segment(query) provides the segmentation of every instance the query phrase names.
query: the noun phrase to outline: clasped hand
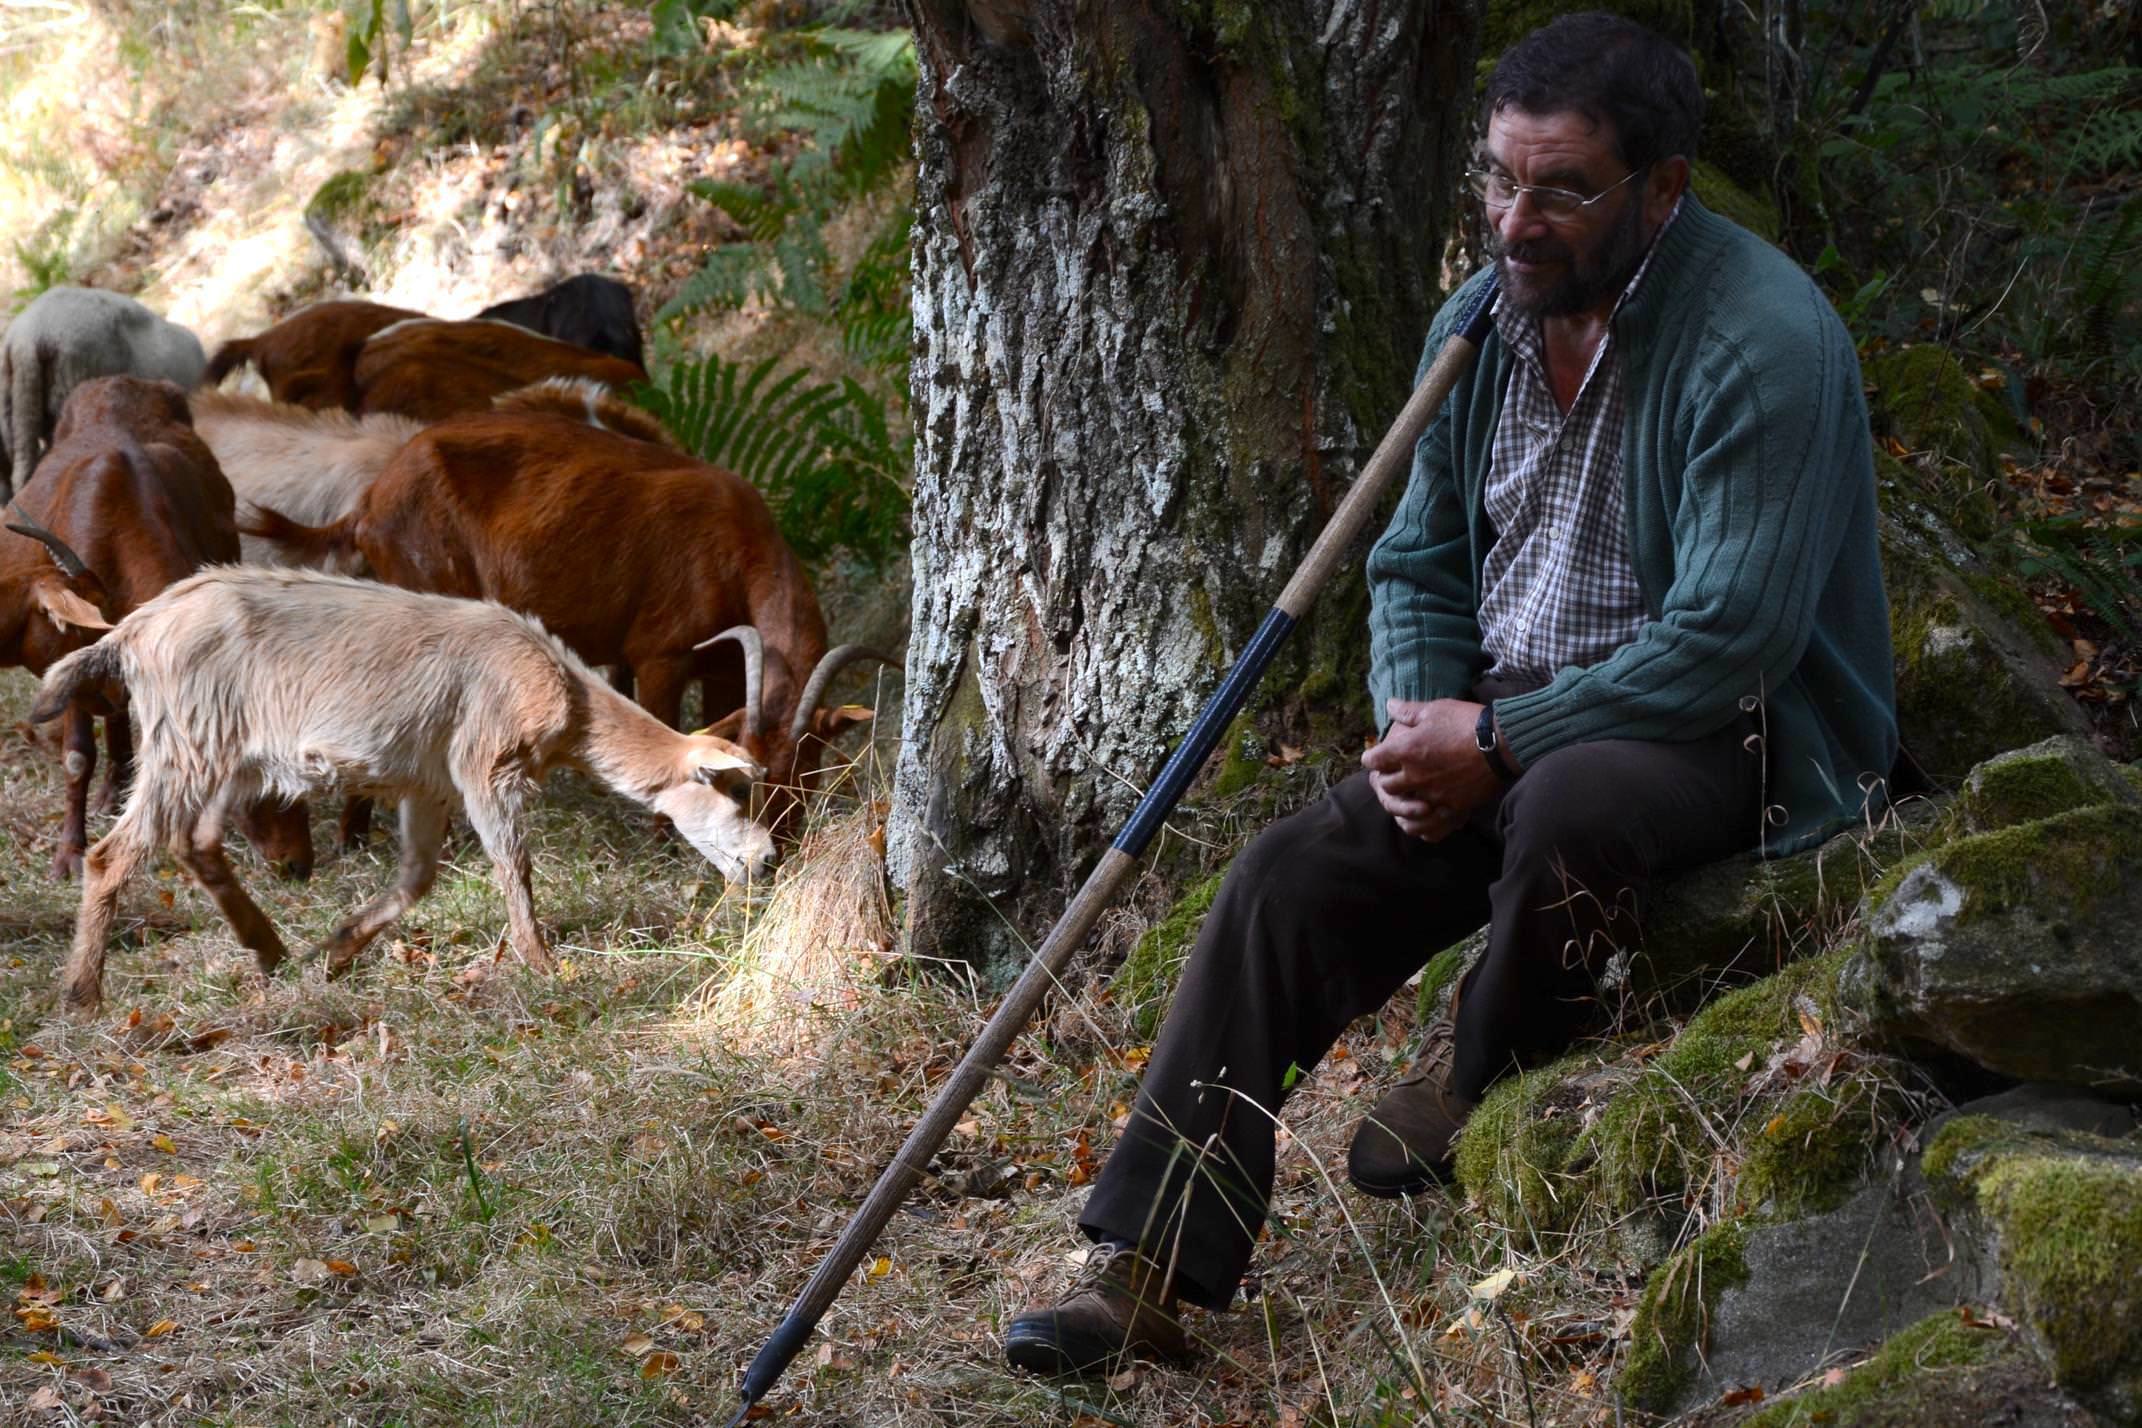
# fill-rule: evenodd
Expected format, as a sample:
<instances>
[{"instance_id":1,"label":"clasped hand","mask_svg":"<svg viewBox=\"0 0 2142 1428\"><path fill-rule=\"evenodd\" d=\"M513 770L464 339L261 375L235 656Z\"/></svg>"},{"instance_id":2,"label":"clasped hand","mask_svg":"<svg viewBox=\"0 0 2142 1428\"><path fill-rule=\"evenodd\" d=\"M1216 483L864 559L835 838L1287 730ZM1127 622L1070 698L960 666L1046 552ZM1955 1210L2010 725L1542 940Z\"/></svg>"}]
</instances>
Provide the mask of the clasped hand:
<instances>
[{"instance_id":1,"label":"clasped hand","mask_svg":"<svg viewBox=\"0 0 2142 1428\"><path fill-rule=\"evenodd\" d=\"M1502 785L1475 743L1475 728L1482 705L1462 700L1408 701L1391 698L1386 705L1392 721L1382 740L1361 755L1378 801L1406 834L1437 843L1459 829L1474 810L1495 796Z\"/></svg>"}]
</instances>

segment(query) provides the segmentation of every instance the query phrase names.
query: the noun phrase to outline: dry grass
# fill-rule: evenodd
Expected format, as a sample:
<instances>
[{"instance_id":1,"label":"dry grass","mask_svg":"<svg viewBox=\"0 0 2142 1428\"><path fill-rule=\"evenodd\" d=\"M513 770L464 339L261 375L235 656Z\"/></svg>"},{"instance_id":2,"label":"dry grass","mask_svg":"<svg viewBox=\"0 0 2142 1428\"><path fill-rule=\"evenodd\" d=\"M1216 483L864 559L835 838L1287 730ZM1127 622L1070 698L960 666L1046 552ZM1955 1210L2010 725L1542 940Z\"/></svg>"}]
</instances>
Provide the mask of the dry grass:
<instances>
[{"instance_id":1,"label":"dry grass","mask_svg":"<svg viewBox=\"0 0 2142 1428\"><path fill-rule=\"evenodd\" d=\"M537 899L563 960L552 978L497 960L502 910L480 853L463 841L437 890L342 984L304 963L263 987L207 902L166 869L131 892L104 1018L82 1026L58 1018L53 990L75 893L42 877L59 808L56 763L18 725L32 682L17 671L0 682L0 1105L1 1286L17 1310L0 1356L0 1401L53 1393L74 1415L140 1423L694 1423L727 1414L735 1380L989 1009L971 982L943 975L880 975L887 921L873 835L883 808L867 782L834 803L769 895L740 897L636 810L561 780L537 820ZM1075 1213L1143 1061L1125 1010L1091 987L1063 999L1016 1051L783 1385L773 1411L797 1421L863 1423L1412 1423L1524 1421L1528 1381L1540 1423L1606 1421L1597 1375L1622 1281L1579 1258L1527 1262L1440 1199L1389 1207L1334 1193L1323 1170L1412 1031L1402 1008L1365 1027L1291 1101L1272 1225L1236 1313L1194 1316L1208 1355L1190 1372L1140 1368L1111 1382L1053 1386L1003 1372L996 1341L1003 1320L1068 1277ZM248 859L240 871L293 941L320 936L340 911L391 873L384 844L327 862L311 885L275 885ZM1465 1326L1470 1283L1513 1262L1525 1271L1500 1318ZM747 1047L710 1010L790 1007L785 1035ZM816 987L805 1016L789 998L790 982Z\"/></svg>"}]
</instances>

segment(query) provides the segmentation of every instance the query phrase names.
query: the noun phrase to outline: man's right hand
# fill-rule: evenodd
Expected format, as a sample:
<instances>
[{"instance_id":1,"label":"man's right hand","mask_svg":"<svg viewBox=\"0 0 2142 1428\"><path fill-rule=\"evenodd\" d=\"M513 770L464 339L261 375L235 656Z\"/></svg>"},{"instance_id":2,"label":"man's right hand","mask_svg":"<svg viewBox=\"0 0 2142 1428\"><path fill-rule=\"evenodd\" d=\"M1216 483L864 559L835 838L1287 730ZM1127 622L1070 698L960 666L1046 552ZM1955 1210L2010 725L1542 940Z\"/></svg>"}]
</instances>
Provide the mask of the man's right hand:
<instances>
[{"instance_id":1,"label":"man's right hand","mask_svg":"<svg viewBox=\"0 0 2142 1428\"><path fill-rule=\"evenodd\" d=\"M1383 739L1361 756L1380 804L1408 835L1436 843L1456 832L1476 809L1500 792L1500 782L1479 751L1473 733L1481 705L1463 700L1407 701L1392 699L1386 705L1392 720Z\"/></svg>"}]
</instances>

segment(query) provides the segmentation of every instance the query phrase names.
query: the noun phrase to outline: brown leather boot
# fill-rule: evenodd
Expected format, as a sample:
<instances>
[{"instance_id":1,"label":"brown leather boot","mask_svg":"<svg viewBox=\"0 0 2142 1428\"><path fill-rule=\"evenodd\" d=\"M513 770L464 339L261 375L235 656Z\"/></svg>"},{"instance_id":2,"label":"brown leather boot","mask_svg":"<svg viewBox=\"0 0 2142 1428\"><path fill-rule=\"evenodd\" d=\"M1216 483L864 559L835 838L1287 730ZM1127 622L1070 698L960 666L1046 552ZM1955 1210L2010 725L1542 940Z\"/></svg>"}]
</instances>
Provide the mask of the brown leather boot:
<instances>
[{"instance_id":1,"label":"brown leather boot","mask_svg":"<svg viewBox=\"0 0 2142 1428\"><path fill-rule=\"evenodd\" d=\"M1357 1190L1376 1199L1415 1195L1449 1179L1453 1170L1453 1140L1479 1103L1450 1090L1455 1050L1455 1024L1447 1016L1432 1023L1413 1067L1376 1105L1356 1128L1349 1151L1348 1175Z\"/></svg>"},{"instance_id":2,"label":"brown leather boot","mask_svg":"<svg viewBox=\"0 0 2142 1428\"><path fill-rule=\"evenodd\" d=\"M1189 1353L1185 1333L1176 1313L1176 1298L1161 1269L1128 1246L1105 1242L1092 1248L1078 1277L1057 1304L1032 1308L1013 1319L1005 1330L1004 1353L1013 1366L1049 1375L1110 1372L1137 1355L1181 1360Z\"/></svg>"}]
</instances>

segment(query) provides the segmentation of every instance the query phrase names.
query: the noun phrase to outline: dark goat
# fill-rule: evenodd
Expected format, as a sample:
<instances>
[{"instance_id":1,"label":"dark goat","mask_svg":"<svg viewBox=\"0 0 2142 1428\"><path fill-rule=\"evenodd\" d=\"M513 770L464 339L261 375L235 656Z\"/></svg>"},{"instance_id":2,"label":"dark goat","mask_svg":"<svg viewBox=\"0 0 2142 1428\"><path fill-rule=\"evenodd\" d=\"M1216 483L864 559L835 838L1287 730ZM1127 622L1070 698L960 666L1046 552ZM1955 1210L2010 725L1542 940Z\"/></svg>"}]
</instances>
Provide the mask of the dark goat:
<instances>
[{"instance_id":1,"label":"dark goat","mask_svg":"<svg viewBox=\"0 0 2142 1428\"><path fill-rule=\"evenodd\" d=\"M503 321L644 367L642 336L635 317L633 291L620 281L594 274L581 274L563 281L542 292L490 306L473 315L477 318Z\"/></svg>"},{"instance_id":2,"label":"dark goat","mask_svg":"<svg viewBox=\"0 0 2142 1428\"><path fill-rule=\"evenodd\" d=\"M250 362L256 368L275 401L320 410L358 411L355 369L359 353L372 335L388 327L424 314L365 301L341 300L312 304L253 337L223 343L209 360L204 384L215 387L233 370Z\"/></svg>"}]
</instances>

